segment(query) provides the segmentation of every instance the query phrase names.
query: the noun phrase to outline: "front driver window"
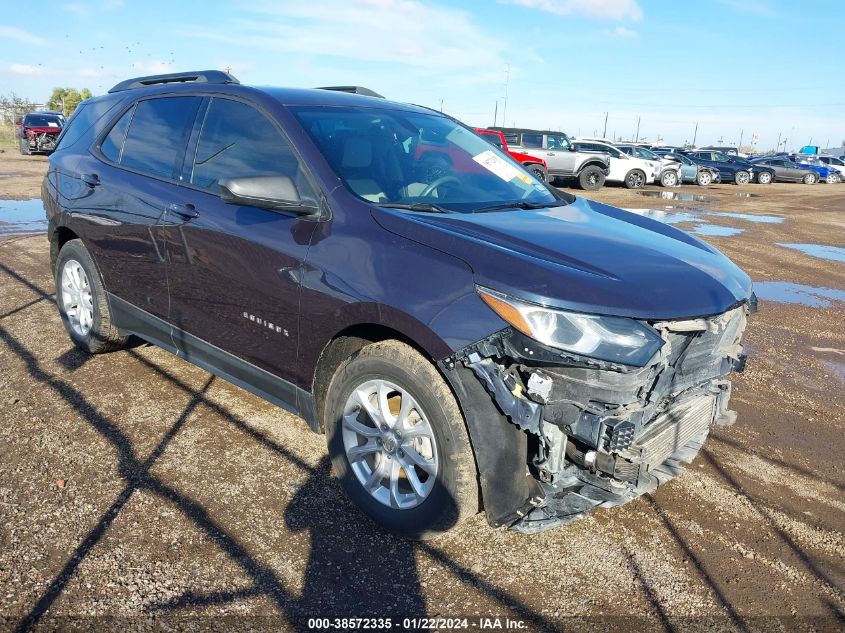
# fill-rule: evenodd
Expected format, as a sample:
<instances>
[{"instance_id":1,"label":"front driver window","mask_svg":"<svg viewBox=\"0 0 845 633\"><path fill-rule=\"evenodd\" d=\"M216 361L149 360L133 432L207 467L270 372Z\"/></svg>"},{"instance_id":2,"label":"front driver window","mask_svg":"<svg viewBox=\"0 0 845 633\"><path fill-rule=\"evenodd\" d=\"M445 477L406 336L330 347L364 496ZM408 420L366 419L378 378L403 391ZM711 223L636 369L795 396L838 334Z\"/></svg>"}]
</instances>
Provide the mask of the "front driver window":
<instances>
[{"instance_id":1,"label":"front driver window","mask_svg":"<svg viewBox=\"0 0 845 633\"><path fill-rule=\"evenodd\" d=\"M301 198L315 198L313 190L308 182L290 145L273 123L255 108L242 102L219 98L213 98L204 120L194 160L191 183L199 187L217 192L218 180L226 177L287 176L293 181Z\"/></svg>"},{"instance_id":2,"label":"front driver window","mask_svg":"<svg viewBox=\"0 0 845 633\"><path fill-rule=\"evenodd\" d=\"M553 135L547 135L547 148L551 150L562 151L566 151L570 148L570 144L567 138L563 136Z\"/></svg>"}]
</instances>

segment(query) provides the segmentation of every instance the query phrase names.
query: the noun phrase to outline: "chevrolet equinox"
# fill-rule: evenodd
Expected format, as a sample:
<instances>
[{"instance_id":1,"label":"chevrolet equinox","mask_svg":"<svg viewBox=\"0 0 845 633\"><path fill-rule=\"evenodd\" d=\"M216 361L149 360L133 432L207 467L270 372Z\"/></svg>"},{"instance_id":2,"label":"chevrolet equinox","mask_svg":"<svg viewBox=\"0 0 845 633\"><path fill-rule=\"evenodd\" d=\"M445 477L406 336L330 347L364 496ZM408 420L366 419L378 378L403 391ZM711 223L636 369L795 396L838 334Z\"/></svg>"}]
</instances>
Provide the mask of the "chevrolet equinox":
<instances>
[{"instance_id":1,"label":"chevrolet equinox","mask_svg":"<svg viewBox=\"0 0 845 633\"><path fill-rule=\"evenodd\" d=\"M333 469L346 493L369 516L384 527L414 539L436 536L483 509L490 524L531 534L581 517L593 508L623 504L678 475L696 455L712 426L732 423L729 374L745 364L741 335L756 302L749 277L712 246L669 225L550 188L461 123L433 110L386 100L365 89L290 89L246 87L224 72L206 71L130 79L79 106L58 140L43 186L59 312L72 342L92 354L117 350L134 334L301 416L315 432L325 434Z\"/></svg>"}]
</instances>

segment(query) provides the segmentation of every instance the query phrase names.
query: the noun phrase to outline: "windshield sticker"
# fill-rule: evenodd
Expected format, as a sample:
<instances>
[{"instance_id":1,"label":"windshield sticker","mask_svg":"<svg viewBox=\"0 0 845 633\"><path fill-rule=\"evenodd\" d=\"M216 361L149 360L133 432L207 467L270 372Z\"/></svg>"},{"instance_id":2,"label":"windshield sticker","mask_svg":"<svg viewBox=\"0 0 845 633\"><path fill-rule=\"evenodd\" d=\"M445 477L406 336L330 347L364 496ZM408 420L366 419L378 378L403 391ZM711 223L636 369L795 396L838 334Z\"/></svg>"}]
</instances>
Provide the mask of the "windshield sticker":
<instances>
[{"instance_id":1,"label":"windshield sticker","mask_svg":"<svg viewBox=\"0 0 845 633\"><path fill-rule=\"evenodd\" d=\"M529 185L532 181L530 177L522 173L515 167L497 155L491 150L487 150L473 157L473 160L481 165L504 181L508 182L515 178L519 178L523 182Z\"/></svg>"}]
</instances>

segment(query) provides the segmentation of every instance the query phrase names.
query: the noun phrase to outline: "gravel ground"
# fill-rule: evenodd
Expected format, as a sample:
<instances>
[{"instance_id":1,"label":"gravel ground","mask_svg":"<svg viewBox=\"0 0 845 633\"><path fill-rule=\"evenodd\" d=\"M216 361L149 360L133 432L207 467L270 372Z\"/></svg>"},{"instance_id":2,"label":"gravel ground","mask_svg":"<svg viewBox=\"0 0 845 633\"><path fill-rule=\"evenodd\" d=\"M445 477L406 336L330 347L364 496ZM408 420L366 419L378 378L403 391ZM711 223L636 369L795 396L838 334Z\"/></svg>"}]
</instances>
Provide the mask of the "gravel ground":
<instances>
[{"instance_id":1,"label":"gravel ground","mask_svg":"<svg viewBox=\"0 0 845 633\"><path fill-rule=\"evenodd\" d=\"M309 630L307 617L393 616L397 630L403 617L467 617L471 629L488 616L523 621L526 630L834 630L845 626L845 461L842 456L845 419L845 301L820 298L821 308L762 299L745 337L752 353L746 372L735 379L733 404L740 414L736 426L715 430L700 456L682 477L622 508L596 511L581 521L531 538L491 528L480 514L444 538L423 544L406 542L379 531L347 502L328 469L323 437L310 432L303 421L159 349L141 344L122 352L92 358L73 349L52 302L53 286L44 236L0 240L0 628L151 630L266 629ZM624 207L692 214L681 228L726 227L745 229L735 236L707 238L761 282L791 282L845 292L845 263L817 258L777 244L802 242L845 247L845 185L687 186L672 191L706 195L708 200L688 202L649 198L611 187L587 196ZM46 159L12 155L0 152L0 187L0 199L37 197ZM704 211L782 217L782 223L765 223Z\"/></svg>"}]
</instances>

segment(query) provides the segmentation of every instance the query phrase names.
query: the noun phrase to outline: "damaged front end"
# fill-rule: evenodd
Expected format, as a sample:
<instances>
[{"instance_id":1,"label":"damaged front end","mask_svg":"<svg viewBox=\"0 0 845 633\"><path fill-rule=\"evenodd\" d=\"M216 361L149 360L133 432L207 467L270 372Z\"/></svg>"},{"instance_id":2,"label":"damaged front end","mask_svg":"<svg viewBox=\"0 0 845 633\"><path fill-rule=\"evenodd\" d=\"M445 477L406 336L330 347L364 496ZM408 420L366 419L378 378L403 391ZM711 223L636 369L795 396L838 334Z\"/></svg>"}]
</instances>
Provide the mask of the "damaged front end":
<instances>
[{"instance_id":1,"label":"damaged front end","mask_svg":"<svg viewBox=\"0 0 845 633\"><path fill-rule=\"evenodd\" d=\"M712 317L647 323L663 339L658 351L641 367L574 354L540 342L511 327L466 348L443 362L444 371L467 383L471 374L484 388L496 407L525 437L522 473L513 472L509 509L494 501L496 512L487 514L491 523L527 533L542 531L580 518L592 508L621 505L677 476L696 457L712 426L733 424L736 414L727 408L731 390L729 374L743 369L745 360L741 340L748 313L755 307L752 300ZM500 494L494 480L503 478L503 455L485 476L483 463L479 464L485 501ZM468 419L474 442L480 433L478 420Z\"/></svg>"}]
</instances>

